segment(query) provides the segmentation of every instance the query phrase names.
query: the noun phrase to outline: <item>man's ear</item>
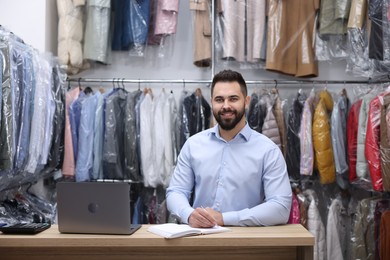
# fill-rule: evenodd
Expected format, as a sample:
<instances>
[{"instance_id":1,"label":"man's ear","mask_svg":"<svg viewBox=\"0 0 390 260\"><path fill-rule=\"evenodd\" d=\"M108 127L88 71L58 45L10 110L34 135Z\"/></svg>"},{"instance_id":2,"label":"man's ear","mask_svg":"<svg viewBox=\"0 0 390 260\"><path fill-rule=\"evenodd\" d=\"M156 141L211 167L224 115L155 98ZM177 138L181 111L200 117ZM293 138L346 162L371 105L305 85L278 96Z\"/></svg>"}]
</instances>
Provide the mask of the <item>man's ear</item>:
<instances>
[{"instance_id":1,"label":"man's ear","mask_svg":"<svg viewBox=\"0 0 390 260\"><path fill-rule=\"evenodd\" d=\"M249 106L250 100L250 96L248 96L250 95L246 96L245 101L245 108L247 109Z\"/></svg>"}]
</instances>

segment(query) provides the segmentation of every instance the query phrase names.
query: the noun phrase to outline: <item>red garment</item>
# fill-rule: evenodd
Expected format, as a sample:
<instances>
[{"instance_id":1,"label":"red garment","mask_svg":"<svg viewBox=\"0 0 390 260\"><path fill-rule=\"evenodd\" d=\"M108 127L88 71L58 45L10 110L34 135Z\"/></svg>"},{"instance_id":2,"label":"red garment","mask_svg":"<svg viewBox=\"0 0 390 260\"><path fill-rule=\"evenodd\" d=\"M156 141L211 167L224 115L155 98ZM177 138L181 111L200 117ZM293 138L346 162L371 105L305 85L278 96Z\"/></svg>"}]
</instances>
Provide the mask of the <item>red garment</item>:
<instances>
[{"instance_id":1,"label":"red garment","mask_svg":"<svg viewBox=\"0 0 390 260\"><path fill-rule=\"evenodd\" d=\"M362 102L362 99L359 99L359 100L352 104L352 105L349 112L347 120L347 150L348 154L349 174L349 178L350 182L353 182L357 177L356 171L357 151L357 142L358 128L358 124L359 114Z\"/></svg>"},{"instance_id":2,"label":"red garment","mask_svg":"<svg viewBox=\"0 0 390 260\"><path fill-rule=\"evenodd\" d=\"M369 105L368 117L366 134L365 149L365 156L367 160L368 164L373 187L374 191L383 191L382 175L381 171L380 152L379 148L380 132L380 116L381 112L382 100L384 95L388 94L388 92L381 93L372 100Z\"/></svg>"},{"instance_id":3,"label":"red garment","mask_svg":"<svg viewBox=\"0 0 390 260\"><path fill-rule=\"evenodd\" d=\"M300 212L298 199L296 194L293 191L292 202L291 209L289 218L288 223L289 224L300 224Z\"/></svg>"}]
</instances>

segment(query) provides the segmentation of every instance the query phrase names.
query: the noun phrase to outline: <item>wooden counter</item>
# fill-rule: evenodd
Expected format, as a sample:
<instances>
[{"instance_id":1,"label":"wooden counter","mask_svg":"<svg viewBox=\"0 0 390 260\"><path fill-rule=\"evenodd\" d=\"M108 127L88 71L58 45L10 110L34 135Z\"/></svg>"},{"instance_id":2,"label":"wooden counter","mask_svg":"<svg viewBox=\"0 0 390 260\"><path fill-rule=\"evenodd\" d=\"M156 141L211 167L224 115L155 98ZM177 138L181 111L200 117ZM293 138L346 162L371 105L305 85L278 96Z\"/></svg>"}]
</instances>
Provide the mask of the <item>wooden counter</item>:
<instances>
[{"instance_id":1,"label":"wooden counter","mask_svg":"<svg viewBox=\"0 0 390 260\"><path fill-rule=\"evenodd\" d=\"M58 226L54 225L49 229L35 235L8 235L0 233L0 258L4 260L9 259L27 259L31 260L54 259L75 259L79 260L88 259L201 259L205 256L204 260L211 259L286 259L290 260L297 259L313 259L313 253L314 237L302 225L294 224L269 227L230 227L232 232L189 237L167 240L147 231L148 225L143 225L134 235L98 235L76 234L61 234L58 230Z\"/></svg>"}]
</instances>

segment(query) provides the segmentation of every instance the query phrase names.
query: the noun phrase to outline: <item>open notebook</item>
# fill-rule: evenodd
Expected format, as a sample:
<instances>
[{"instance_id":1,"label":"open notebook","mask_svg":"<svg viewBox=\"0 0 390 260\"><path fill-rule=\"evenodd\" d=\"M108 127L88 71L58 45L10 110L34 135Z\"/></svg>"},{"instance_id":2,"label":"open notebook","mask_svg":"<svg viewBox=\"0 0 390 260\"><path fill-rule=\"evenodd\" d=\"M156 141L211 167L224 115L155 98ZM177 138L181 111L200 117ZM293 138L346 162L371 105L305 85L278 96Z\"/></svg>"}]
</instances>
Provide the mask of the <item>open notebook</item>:
<instances>
[{"instance_id":1,"label":"open notebook","mask_svg":"<svg viewBox=\"0 0 390 260\"><path fill-rule=\"evenodd\" d=\"M157 235L159 235L165 238L170 239L188 236L201 235L203 235L231 231L230 229L225 227L219 226L215 226L211 228L193 228L186 224L166 223L167 224L163 224L153 225L148 228L148 231Z\"/></svg>"},{"instance_id":2,"label":"open notebook","mask_svg":"<svg viewBox=\"0 0 390 260\"><path fill-rule=\"evenodd\" d=\"M58 225L59 231L63 233L83 233L106 234L125 234L130 235L140 228L141 224L131 224L130 189L130 183L124 183L88 182L59 182L56 187L57 189L57 203Z\"/></svg>"}]
</instances>

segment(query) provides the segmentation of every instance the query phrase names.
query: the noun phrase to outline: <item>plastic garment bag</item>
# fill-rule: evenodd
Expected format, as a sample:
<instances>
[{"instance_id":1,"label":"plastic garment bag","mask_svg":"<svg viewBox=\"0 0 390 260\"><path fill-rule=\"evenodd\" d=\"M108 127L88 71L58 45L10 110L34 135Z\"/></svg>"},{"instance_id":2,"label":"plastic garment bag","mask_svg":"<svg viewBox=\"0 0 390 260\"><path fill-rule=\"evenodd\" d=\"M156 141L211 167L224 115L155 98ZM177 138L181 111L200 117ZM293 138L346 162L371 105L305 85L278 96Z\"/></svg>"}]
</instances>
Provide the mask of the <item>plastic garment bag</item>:
<instances>
[{"instance_id":1,"label":"plastic garment bag","mask_svg":"<svg viewBox=\"0 0 390 260\"><path fill-rule=\"evenodd\" d=\"M319 172L320 180L320 184L329 184L335 182L335 169L333 151L331 140L331 133L330 118L329 116L333 109L333 102L332 98L330 94L327 90L322 90L319 95L319 101L315 109L313 117L313 144L315 156L315 164Z\"/></svg>"},{"instance_id":2,"label":"plastic garment bag","mask_svg":"<svg viewBox=\"0 0 390 260\"><path fill-rule=\"evenodd\" d=\"M98 61L105 64L109 64L111 56L111 29L110 25L111 17L111 0L87 0L87 16L85 24L85 33L83 50L85 59L89 59L94 61Z\"/></svg>"},{"instance_id":3,"label":"plastic garment bag","mask_svg":"<svg viewBox=\"0 0 390 260\"><path fill-rule=\"evenodd\" d=\"M335 164L336 170L337 183L342 189L346 189L348 185L348 170L347 157L346 150L347 152L346 143L346 131L347 115L350 106L348 97L345 88L339 95L334 103L334 109L331 116L331 130L332 144Z\"/></svg>"},{"instance_id":4,"label":"plastic garment bag","mask_svg":"<svg viewBox=\"0 0 390 260\"><path fill-rule=\"evenodd\" d=\"M68 73L75 74L79 72L83 66L83 55L82 44L84 33L83 31L84 29L83 21L84 17L83 8L85 4L85 0L78 1L66 0L57 0L57 9L59 18L58 23L58 57L61 63L61 64L68 65Z\"/></svg>"},{"instance_id":5,"label":"plastic garment bag","mask_svg":"<svg viewBox=\"0 0 390 260\"><path fill-rule=\"evenodd\" d=\"M211 64L211 13L211 5L210 0L190 0L190 9L193 13L192 17L193 33L193 47L194 45L193 61L194 65L198 67L209 67Z\"/></svg>"},{"instance_id":6,"label":"plastic garment bag","mask_svg":"<svg viewBox=\"0 0 390 260\"><path fill-rule=\"evenodd\" d=\"M287 1L271 0L269 2L267 46L266 69L273 70L298 77L309 76L313 77L318 75L318 66L315 57L313 38L317 11L319 7L319 0L308 1L294 0Z\"/></svg>"}]
</instances>

